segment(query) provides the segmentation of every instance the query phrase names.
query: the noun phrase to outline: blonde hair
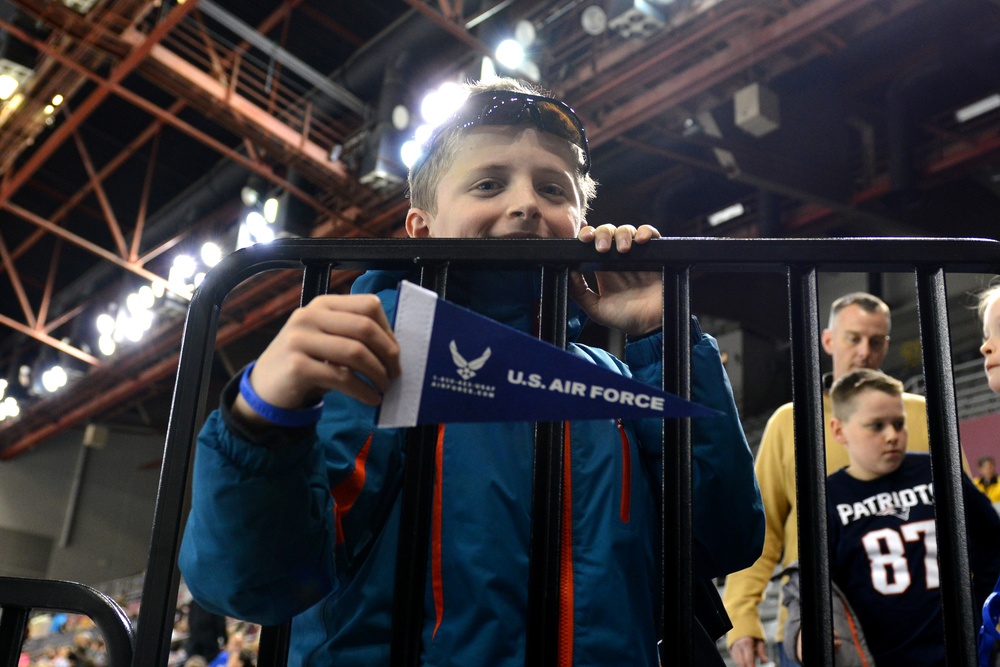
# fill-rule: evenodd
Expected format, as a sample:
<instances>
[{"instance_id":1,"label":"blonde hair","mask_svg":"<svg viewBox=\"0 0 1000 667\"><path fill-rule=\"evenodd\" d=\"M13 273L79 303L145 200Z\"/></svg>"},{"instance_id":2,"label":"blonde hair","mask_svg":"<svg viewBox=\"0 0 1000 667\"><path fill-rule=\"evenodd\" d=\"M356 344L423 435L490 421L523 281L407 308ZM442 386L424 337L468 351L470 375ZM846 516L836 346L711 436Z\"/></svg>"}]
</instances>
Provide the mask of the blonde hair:
<instances>
[{"instance_id":1,"label":"blonde hair","mask_svg":"<svg viewBox=\"0 0 1000 667\"><path fill-rule=\"evenodd\" d=\"M877 370L864 368L853 371L839 378L830 389L830 397L833 416L842 421L847 421L856 409L856 399L864 391L880 391L891 396L902 397L904 387L900 381Z\"/></svg>"},{"instance_id":2,"label":"blonde hair","mask_svg":"<svg viewBox=\"0 0 1000 667\"><path fill-rule=\"evenodd\" d=\"M977 311L980 321L985 324L984 320L986 311L994 300L998 297L1000 297L1000 284L996 284L983 290L978 296L978 300Z\"/></svg>"},{"instance_id":3,"label":"blonde hair","mask_svg":"<svg viewBox=\"0 0 1000 667\"><path fill-rule=\"evenodd\" d=\"M427 146L428 154L409 171L408 182L411 206L423 209L432 213L437 213L436 190L438 183L444 174L451 166L463 139L467 136L467 128L454 127L443 129L432 145ZM463 85L469 96L488 91L509 91L539 96L552 97L549 92L539 87L508 77L496 77L476 82L470 82ZM573 145L577 160L575 178L581 199L581 215L584 216L596 194L597 181L588 173L583 173L584 157L582 149Z\"/></svg>"}]
</instances>

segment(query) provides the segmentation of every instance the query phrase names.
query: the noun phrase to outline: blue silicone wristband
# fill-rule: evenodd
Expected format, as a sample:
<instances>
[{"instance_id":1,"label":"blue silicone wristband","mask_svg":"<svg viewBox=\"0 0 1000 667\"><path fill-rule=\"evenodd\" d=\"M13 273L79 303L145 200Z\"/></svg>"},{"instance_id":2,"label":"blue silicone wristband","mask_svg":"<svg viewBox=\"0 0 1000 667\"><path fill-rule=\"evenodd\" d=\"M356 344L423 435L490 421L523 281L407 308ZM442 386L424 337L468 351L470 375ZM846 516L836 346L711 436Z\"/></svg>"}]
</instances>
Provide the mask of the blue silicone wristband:
<instances>
[{"instance_id":1,"label":"blue silicone wristband","mask_svg":"<svg viewBox=\"0 0 1000 667\"><path fill-rule=\"evenodd\" d=\"M323 401L314 406L303 409L291 410L279 408L268 403L259 397L253 389L249 379L255 362L247 366L242 375L239 387L240 393L253 411L260 416L276 425L291 428L308 426L317 423L322 415Z\"/></svg>"}]
</instances>

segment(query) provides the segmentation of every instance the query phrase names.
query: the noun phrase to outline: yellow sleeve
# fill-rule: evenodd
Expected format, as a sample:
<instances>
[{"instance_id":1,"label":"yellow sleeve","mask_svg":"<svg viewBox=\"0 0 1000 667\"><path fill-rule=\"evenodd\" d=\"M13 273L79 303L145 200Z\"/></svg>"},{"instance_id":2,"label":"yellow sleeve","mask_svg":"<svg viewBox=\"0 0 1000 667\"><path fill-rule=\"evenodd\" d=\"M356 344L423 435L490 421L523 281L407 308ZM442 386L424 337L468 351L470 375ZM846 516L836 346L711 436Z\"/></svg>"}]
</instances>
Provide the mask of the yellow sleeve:
<instances>
[{"instance_id":1,"label":"yellow sleeve","mask_svg":"<svg viewBox=\"0 0 1000 667\"><path fill-rule=\"evenodd\" d=\"M733 624L733 629L728 633L727 643L730 647L733 642L742 637L766 638L758 607L764 596L766 587L785 548L786 526L794 501L794 470L790 473L786 468L787 461L794 451L794 437L791 404L785 404L774 413L766 426L757 455L755 469L762 495L766 521L765 539L761 556L752 566L727 577L723 598L724 604ZM787 537L798 539L794 534Z\"/></svg>"}]
</instances>

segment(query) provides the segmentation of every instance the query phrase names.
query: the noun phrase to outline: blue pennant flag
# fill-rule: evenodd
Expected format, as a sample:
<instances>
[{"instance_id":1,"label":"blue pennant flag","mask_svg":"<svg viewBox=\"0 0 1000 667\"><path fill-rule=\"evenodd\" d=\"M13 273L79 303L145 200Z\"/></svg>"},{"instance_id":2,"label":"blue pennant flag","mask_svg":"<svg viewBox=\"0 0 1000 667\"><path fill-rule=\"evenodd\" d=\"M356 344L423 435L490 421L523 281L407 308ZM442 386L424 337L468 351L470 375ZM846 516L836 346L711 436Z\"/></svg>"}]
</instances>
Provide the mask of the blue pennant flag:
<instances>
[{"instance_id":1,"label":"blue pennant flag","mask_svg":"<svg viewBox=\"0 0 1000 667\"><path fill-rule=\"evenodd\" d=\"M401 349L402 375L391 385L384 397L378 420L378 427L405 427L431 423L522 421L560 421L572 419L699 417L719 415L715 411L614 372L519 331L437 297L435 293L405 281L400 284L394 330Z\"/></svg>"}]
</instances>

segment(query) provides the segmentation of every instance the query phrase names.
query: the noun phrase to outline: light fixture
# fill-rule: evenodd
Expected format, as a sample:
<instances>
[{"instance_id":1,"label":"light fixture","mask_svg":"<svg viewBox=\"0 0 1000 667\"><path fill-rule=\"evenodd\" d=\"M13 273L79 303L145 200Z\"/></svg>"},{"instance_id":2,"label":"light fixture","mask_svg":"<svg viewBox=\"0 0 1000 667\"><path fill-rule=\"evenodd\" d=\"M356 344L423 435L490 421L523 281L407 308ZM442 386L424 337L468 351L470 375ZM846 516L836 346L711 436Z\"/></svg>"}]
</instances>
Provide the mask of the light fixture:
<instances>
[{"instance_id":1,"label":"light fixture","mask_svg":"<svg viewBox=\"0 0 1000 667\"><path fill-rule=\"evenodd\" d=\"M514 35L514 39L520 44L525 47L532 45L536 39L537 33L534 24L528 20L522 19L515 24Z\"/></svg>"},{"instance_id":2,"label":"light fixture","mask_svg":"<svg viewBox=\"0 0 1000 667\"><path fill-rule=\"evenodd\" d=\"M422 151L422 144L415 139L405 141L401 146L400 153L401 162L409 169L415 164Z\"/></svg>"},{"instance_id":3,"label":"light fixture","mask_svg":"<svg viewBox=\"0 0 1000 667\"><path fill-rule=\"evenodd\" d=\"M188 280L193 276L196 271L196 263L194 259L187 255L182 254L175 257L168 274L168 282L178 289L186 289L188 285Z\"/></svg>"},{"instance_id":4,"label":"light fixture","mask_svg":"<svg viewBox=\"0 0 1000 667\"><path fill-rule=\"evenodd\" d=\"M636 38L645 39L665 27L667 18L659 3L654 4L648 0L613 0L608 4L607 19L607 26L623 38L627 39Z\"/></svg>"},{"instance_id":5,"label":"light fixture","mask_svg":"<svg viewBox=\"0 0 1000 667\"><path fill-rule=\"evenodd\" d=\"M742 203L737 202L708 216L707 220L710 226L714 227L736 218L744 214L745 209Z\"/></svg>"},{"instance_id":6,"label":"light fixture","mask_svg":"<svg viewBox=\"0 0 1000 667\"><path fill-rule=\"evenodd\" d=\"M756 137L763 137L780 127L780 104L777 94L760 83L753 83L738 90L734 95L734 124L749 134Z\"/></svg>"},{"instance_id":7,"label":"light fixture","mask_svg":"<svg viewBox=\"0 0 1000 667\"><path fill-rule=\"evenodd\" d=\"M19 414L19 406L15 398L11 396L9 396L0 401L0 422L8 418L16 418Z\"/></svg>"},{"instance_id":8,"label":"light fixture","mask_svg":"<svg viewBox=\"0 0 1000 667\"><path fill-rule=\"evenodd\" d=\"M591 5L583 10L581 14L581 26L587 34L594 36L600 35L606 31L608 22L607 15L600 5Z\"/></svg>"},{"instance_id":9,"label":"light fixture","mask_svg":"<svg viewBox=\"0 0 1000 667\"><path fill-rule=\"evenodd\" d=\"M58 364L43 372L41 378L41 382L44 389L50 393L54 393L67 384L68 380L68 376L64 368Z\"/></svg>"},{"instance_id":10,"label":"light fixture","mask_svg":"<svg viewBox=\"0 0 1000 667\"><path fill-rule=\"evenodd\" d=\"M17 90L20 84L19 81L12 76L6 73L0 74L0 100L8 100Z\"/></svg>"},{"instance_id":11,"label":"light fixture","mask_svg":"<svg viewBox=\"0 0 1000 667\"><path fill-rule=\"evenodd\" d=\"M268 223L275 223L277 219L279 208L279 200L275 197L269 197L264 203L262 209L263 216Z\"/></svg>"},{"instance_id":12,"label":"light fixture","mask_svg":"<svg viewBox=\"0 0 1000 667\"><path fill-rule=\"evenodd\" d=\"M96 319L96 328L101 336L110 336L114 331L115 321L113 317L107 313L101 313Z\"/></svg>"},{"instance_id":13,"label":"light fixture","mask_svg":"<svg viewBox=\"0 0 1000 667\"><path fill-rule=\"evenodd\" d=\"M995 93L991 95L959 109L955 113L955 118L957 122L962 123L987 113L995 109L1000 108L1000 93Z\"/></svg>"},{"instance_id":14,"label":"light fixture","mask_svg":"<svg viewBox=\"0 0 1000 667\"><path fill-rule=\"evenodd\" d=\"M24 85L33 73L33 70L26 66L7 58L0 58L0 101L7 101Z\"/></svg>"},{"instance_id":15,"label":"light fixture","mask_svg":"<svg viewBox=\"0 0 1000 667\"><path fill-rule=\"evenodd\" d=\"M430 92L424 97L420 104L420 112L426 123L433 128L448 119L461 105L467 97L468 93L461 88L456 82L444 82L437 89Z\"/></svg>"},{"instance_id":16,"label":"light fixture","mask_svg":"<svg viewBox=\"0 0 1000 667\"><path fill-rule=\"evenodd\" d=\"M205 265L209 267L213 267L221 261L223 254L221 248L216 244L212 242L207 242L202 245L200 252L200 256Z\"/></svg>"},{"instance_id":17,"label":"light fixture","mask_svg":"<svg viewBox=\"0 0 1000 667\"><path fill-rule=\"evenodd\" d=\"M116 344L114 338L110 335L100 335L98 342L98 347L101 353L105 356L112 356L116 350Z\"/></svg>"},{"instance_id":18,"label":"light fixture","mask_svg":"<svg viewBox=\"0 0 1000 667\"><path fill-rule=\"evenodd\" d=\"M391 121L394 128L398 131L403 131L410 125L410 113L408 108L402 104L398 104L393 107L391 114Z\"/></svg>"},{"instance_id":19,"label":"light fixture","mask_svg":"<svg viewBox=\"0 0 1000 667\"><path fill-rule=\"evenodd\" d=\"M525 57L524 47L516 39L505 39L499 43L495 51L496 60L505 67L512 70L517 70L521 65Z\"/></svg>"},{"instance_id":20,"label":"light fixture","mask_svg":"<svg viewBox=\"0 0 1000 667\"><path fill-rule=\"evenodd\" d=\"M92 7L96 4L97 0L61 0L64 5L76 11L81 14L87 14Z\"/></svg>"}]
</instances>

